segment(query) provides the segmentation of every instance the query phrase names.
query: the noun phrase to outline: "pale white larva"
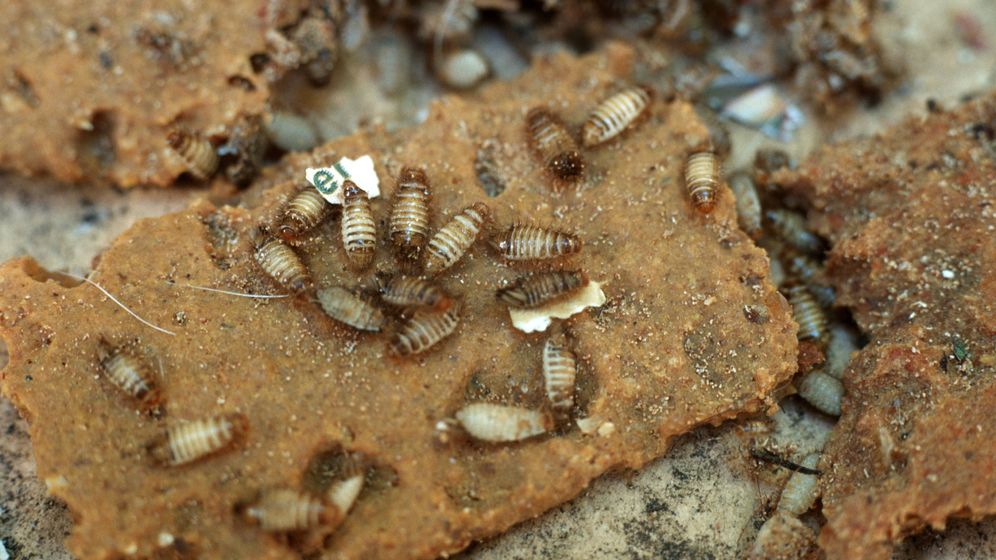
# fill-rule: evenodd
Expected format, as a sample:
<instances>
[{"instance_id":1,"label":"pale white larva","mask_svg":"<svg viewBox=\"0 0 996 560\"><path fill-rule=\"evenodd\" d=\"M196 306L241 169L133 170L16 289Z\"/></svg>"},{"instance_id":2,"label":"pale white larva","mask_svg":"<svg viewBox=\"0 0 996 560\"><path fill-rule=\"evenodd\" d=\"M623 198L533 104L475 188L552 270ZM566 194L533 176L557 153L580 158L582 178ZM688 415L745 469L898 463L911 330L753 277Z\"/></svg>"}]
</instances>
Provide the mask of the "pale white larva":
<instances>
[{"instance_id":1,"label":"pale white larva","mask_svg":"<svg viewBox=\"0 0 996 560\"><path fill-rule=\"evenodd\" d=\"M844 392L843 386L839 380L818 369L806 373L797 383L798 394L815 408L829 415L836 416L841 415L841 402Z\"/></svg>"},{"instance_id":2,"label":"pale white larva","mask_svg":"<svg viewBox=\"0 0 996 560\"><path fill-rule=\"evenodd\" d=\"M491 442L512 442L524 440L547 432L551 427L551 420L549 416L540 411L511 406L486 403L474 403L465 406L454 415L469 435L476 439Z\"/></svg>"},{"instance_id":3,"label":"pale white larva","mask_svg":"<svg viewBox=\"0 0 996 560\"><path fill-rule=\"evenodd\" d=\"M591 114L583 126L581 136L583 146L587 148L606 142L619 135L644 115L648 109L652 96L652 91L647 87L634 86L625 89L609 97L600 103Z\"/></svg>"},{"instance_id":4,"label":"pale white larva","mask_svg":"<svg viewBox=\"0 0 996 560\"><path fill-rule=\"evenodd\" d=\"M364 487L365 477L364 473L359 473L343 480L333 482L329 487L325 494L326 498L337 507L340 512L344 514L350 510Z\"/></svg>"},{"instance_id":5,"label":"pale white larva","mask_svg":"<svg viewBox=\"0 0 996 560\"><path fill-rule=\"evenodd\" d=\"M777 507L777 511L799 516L811 509L819 494L818 479L816 475L803 473L798 471L793 473L784 486ZM809 453L799 464L810 469L816 469L820 457L819 453Z\"/></svg>"},{"instance_id":6,"label":"pale white larva","mask_svg":"<svg viewBox=\"0 0 996 560\"><path fill-rule=\"evenodd\" d=\"M262 530L270 532L284 532L305 530L325 524L333 524L341 520L342 514L336 506L323 498L293 489L283 488L265 490L255 501L244 509L243 515L248 522L259 526Z\"/></svg>"},{"instance_id":7,"label":"pale white larva","mask_svg":"<svg viewBox=\"0 0 996 560\"><path fill-rule=\"evenodd\" d=\"M732 175L729 179L729 185L735 196L736 208L740 225L751 237L756 237L761 233L762 223L762 205L756 187L750 175L744 172L739 172Z\"/></svg>"},{"instance_id":8,"label":"pale white larva","mask_svg":"<svg viewBox=\"0 0 996 560\"><path fill-rule=\"evenodd\" d=\"M163 435L156 439L150 447L151 456L162 465L171 466L183 465L232 447L237 441L245 436L249 429L248 419L241 413L232 413L223 415L199 419L170 426Z\"/></svg>"},{"instance_id":9,"label":"pale white larva","mask_svg":"<svg viewBox=\"0 0 996 560\"><path fill-rule=\"evenodd\" d=\"M831 324L829 341L826 353L826 362L823 369L829 375L841 380L845 370L851 359L852 354L859 349L858 333L849 326L838 323Z\"/></svg>"}]
</instances>

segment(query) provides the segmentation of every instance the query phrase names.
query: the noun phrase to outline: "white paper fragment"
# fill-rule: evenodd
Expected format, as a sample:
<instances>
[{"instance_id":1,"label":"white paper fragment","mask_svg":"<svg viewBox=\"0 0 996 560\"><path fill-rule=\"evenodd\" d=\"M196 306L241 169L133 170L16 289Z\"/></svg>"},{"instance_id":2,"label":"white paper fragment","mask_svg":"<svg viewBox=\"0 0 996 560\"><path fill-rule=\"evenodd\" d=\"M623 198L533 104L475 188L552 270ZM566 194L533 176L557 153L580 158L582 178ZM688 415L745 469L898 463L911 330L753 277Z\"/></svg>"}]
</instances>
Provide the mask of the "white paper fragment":
<instances>
[{"instance_id":1,"label":"white paper fragment","mask_svg":"<svg viewBox=\"0 0 996 560\"><path fill-rule=\"evenodd\" d=\"M351 180L372 199L380 196L379 183L379 178L375 170L372 158L367 154L355 160L344 157L330 167L312 168L306 168L305 177L308 182L317 188L324 198L331 204L343 204L341 187L345 179Z\"/></svg>"},{"instance_id":2,"label":"white paper fragment","mask_svg":"<svg viewBox=\"0 0 996 560\"><path fill-rule=\"evenodd\" d=\"M566 319L580 312L589 307L599 307L605 303L606 298L599 282L592 281L567 300L556 301L534 309L523 309L509 308L510 316L514 327L524 332L541 332L546 330L552 322L552 319Z\"/></svg>"}]
</instances>

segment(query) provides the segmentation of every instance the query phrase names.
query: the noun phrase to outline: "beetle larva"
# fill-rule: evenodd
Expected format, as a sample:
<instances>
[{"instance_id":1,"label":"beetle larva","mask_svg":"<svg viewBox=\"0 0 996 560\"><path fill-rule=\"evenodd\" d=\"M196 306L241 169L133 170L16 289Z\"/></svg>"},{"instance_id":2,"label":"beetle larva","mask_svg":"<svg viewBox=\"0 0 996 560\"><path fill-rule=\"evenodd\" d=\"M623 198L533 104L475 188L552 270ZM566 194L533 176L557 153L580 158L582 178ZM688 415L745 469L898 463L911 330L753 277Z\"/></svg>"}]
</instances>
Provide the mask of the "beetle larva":
<instances>
[{"instance_id":1,"label":"beetle larva","mask_svg":"<svg viewBox=\"0 0 996 560\"><path fill-rule=\"evenodd\" d=\"M625 89L611 96L600 103L591 114L583 126L581 135L583 147L591 147L605 142L618 135L644 115L649 106L653 94L649 87L634 86Z\"/></svg>"},{"instance_id":2,"label":"beetle larva","mask_svg":"<svg viewBox=\"0 0 996 560\"><path fill-rule=\"evenodd\" d=\"M425 272L432 275L442 272L455 264L475 242L485 222L490 219L490 209L486 204L478 202L466 208L443 227L428 242Z\"/></svg>"},{"instance_id":3,"label":"beetle larva","mask_svg":"<svg viewBox=\"0 0 996 560\"><path fill-rule=\"evenodd\" d=\"M545 344L543 354L543 373L546 396L552 408L557 411L569 412L573 406L577 365L576 357L573 351L568 347L566 338L562 333L549 338Z\"/></svg>"},{"instance_id":4,"label":"beetle larva","mask_svg":"<svg viewBox=\"0 0 996 560\"><path fill-rule=\"evenodd\" d=\"M799 285L789 287L789 300L793 310L793 317L798 325L798 340L808 339L821 340L825 337L827 328L827 320L824 312L806 287Z\"/></svg>"},{"instance_id":5,"label":"beetle larva","mask_svg":"<svg viewBox=\"0 0 996 560\"><path fill-rule=\"evenodd\" d=\"M794 255L789 261L789 269L799 280L803 282L816 299L819 304L825 308L831 308L834 304L836 300L835 290L832 287L818 281L822 274L822 266L814 261L811 257L804 255Z\"/></svg>"},{"instance_id":6,"label":"beetle larva","mask_svg":"<svg viewBox=\"0 0 996 560\"><path fill-rule=\"evenodd\" d=\"M361 472L343 480L333 482L329 487L325 494L328 500L337 507L342 514L348 513L364 487L365 481L365 475Z\"/></svg>"},{"instance_id":7,"label":"beetle larva","mask_svg":"<svg viewBox=\"0 0 996 560\"><path fill-rule=\"evenodd\" d=\"M455 301L446 312L430 312L418 311L394 334L389 344L390 353L399 357L403 357L421 353L426 351L454 332L459 321L460 303Z\"/></svg>"},{"instance_id":8,"label":"beetle larva","mask_svg":"<svg viewBox=\"0 0 996 560\"><path fill-rule=\"evenodd\" d=\"M797 212L785 209L775 209L766 211L765 215L773 231L784 241L796 248L807 253L816 254L822 252L823 244L820 238L808 230L805 225L805 217Z\"/></svg>"},{"instance_id":9,"label":"beetle larva","mask_svg":"<svg viewBox=\"0 0 996 560\"><path fill-rule=\"evenodd\" d=\"M335 505L324 499L305 492L287 488L273 488L265 491L252 503L245 507L242 513L248 522L258 525L262 530L270 532L283 532L307 530L321 525L337 523L343 515Z\"/></svg>"},{"instance_id":10,"label":"beetle larva","mask_svg":"<svg viewBox=\"0 0 996 560\"><path fill-rule=\"evenodd\" d=\"M474 403L465 406L454 415L468 434L476 439L491 442L510 442L519 441L545 433L552 427L552 420L548 415L539 411L510 406L487 403Z\"/></svg>"},{"instance_id":11,"label":"beetle larva","mask_svg":"<svg viewBox=\"0 0 996 560\"><path fill-rule=\"evenodd\" d=\"M376 247L376 227L367 193L361 189L350 180L345 180L343 187L343 212L341 220L341 227L343 243L346 254L355 267L361 269L366 268L372 261Z\"/></svg>"},{"instance_id":12,"label":"beetle larva","mask_svg":"<svg viewBox=\"0 0 996 560\"><path fill-rule=\"evenodd\" d=\"M429 217L430 188L426 174L420 169L405 167L399 175L395 199L389 224L390 236L401 256L409 261L417 261L428 237Z\"/></svg>"},{"instance_id":13,"label":"beetle larva","mask_svg":"<svg viewBox=\"0 0 996 560\"><path fill-rule=\"evenodd\" d=\"M183 160L187 165L189 173L198 179L205 180L215 173L218 167L219 159L213 145L206 139L182 129L174 129L167 135L167 143Z\"/></svg>"},{"instance_id":14,"label":"beetle larva","mask_svg":"<svg viewBox=\"0 0 996 560\"><path fill-rule=\"evenodd\" d=\"M410 276L398 275L386 282L380 290L383 299L390 304L403 307L423 307L432 308L438 311L444 311L452 304L452 300L443 289L429 281Z\"/></svg>"},{"instance_id":15,"label":"beetle larva","mask_svg":"<svg viewBox=\"0 0 996 560\"><path fill-rule=\"evenodd\" d=\"M288 204L285 211L283 221L280 227L281 234L286 238L295 238L314 228L324 220L331 210L331 207L319 191L309 185L302 189Z\"/></svg>"},{"instance_id":16,"label":"beetle larva","mask_svg":"<svg viewBox=\"0 0 996 560\"><path fill-rule=\"evenodd\" d=\"M571 293L587 284L589 279L583 271L551 271L522 277L509 286L497 290L496 298L511 307L527 309L537 307Z\"/></svg>"},{"instance_id":17,"label":"beetle larva","mask_svg":"<svg viewBox=\"0 0 996 560\"><path fill-rule=\"evenodd\" d=\"M114 386L130 397L136 400L146 407L153 407L159 403L161 395L155 376L145 363L128 348L123 346L113 346L101 339L99 351L99 358L106 377Z\"/></svg>"},{"instance_id":18,"label":"beetle larva","mask_svg":"<svg viewBox=\"0 0 996 560\"><path fill-rule=\"evenodd\" d=\"M821 370L817 369L806 373L797 383L798 394L815 408L831 416L841 416L841 402L844 392L843 386L839 380Z\"/></svg>"},{"instance_id":19,"label":"beetle larva","mask_svg":"<svg viewBox=\"0 0 996 560\"><path fill-rule=\"evenodd\" d=\"M814 504L819 492L817 476L796 471L792 474L783 488L777 507L777 511L788 513L797 516L807 512ZM820 455L816 453L810 453L799 464L810 469L816 469Z\"/></svg>"},{"instance_id":20,"label":"beetle larva","mask_svg":"<svg viewBox=\"0 0 996 560\"><path fill-rule=\"evenodd\" d=\"M310 273L293 249L276 239L271 239L259 247L255 253L256 259L265 272L282 286L296 293L307 289L311 283Z\"/></svg>"},{"instance_id":21,"label":"beetle larva","mask_svg":"<svg viewBox=\"0 0 996 560\"><path fill-rule=\"evenodd\" d=\"M715 207L719 177L719 164L714 153L710 152L698 152L688 156L685 169L685 177L686 187L694 207L701 213L710 213Z\"/></svg>"},{"instance_id":22,"label":"beetle larva","mask_svg":"<svg viewBox=\"0 0 996 560\"><path fill-rule=\"evenodd\" d=\"M585 167L583 159L574 140L559 117L546 108L532 108L526 116L526 127L530 146L538 159L543 162L547 170L556 180L554 186L559 187L561 182L573 183L581 178Z\"/></svg>"},{"instance_id":23,"label":"beetle larva","mask_svg":"<svg viewBox=\"0 0 996 560\"><path fill-rule=\"evenodd\" d=\"M515 224L496 236L493 243L497 251L506 259L516 261L553 259L579 253L583 246L583 241L578 236L564 232L531 225Z\"/></svg>"},{"instance_id":24,"label":"beetle larva","mask_svg":"<svg viewBox=\"0 0 996 560\"><path fill-rule=\"evenodd\" d=\"M734 194L739 223L746 232L753 237L757 236L761 231L762 225L762 208L759 196L755 185L749 174L740 172L732 175L729 179L729 185Z\"/></svg>"},{"instance_id":25,"label":"beetle larva","mask_svg":"<svg viewBox=\"0 0 996 560\"><path fill-rule=\"evenodd\" d=\"M244 414L232 413L176 424L169 427L163 436L154 441L150 448L151 456L160 463L167 466L176 466L189 463L231 447L234 443L248 432L249 424Z\"/></svg>"},{"instance_id":26,"label":"beetle larva","mask_svg":"<svg viewBox=\"0 0 996 560\"><path fill-rule=\"evenodd\" d=\"M859 349L859 337L857 332L849 326L835 322L830 328L830 336L826 353L826 362L823 369L827 374L841 380L851 358L852 354Z\"/></svg>"},{"instance_id":27,"label":"beetle larva","mask_svg":"<svg viewBox=\"0 0 996 560\"><path fill-rule=\"evenodd\" d=\"M382 311L370 302L341 287L334 287L318 290L317 296L320 304L327 315L334 319L358 330L378 332L382 329L385 323L385 317Z\"/></svg>"}]
</instances>

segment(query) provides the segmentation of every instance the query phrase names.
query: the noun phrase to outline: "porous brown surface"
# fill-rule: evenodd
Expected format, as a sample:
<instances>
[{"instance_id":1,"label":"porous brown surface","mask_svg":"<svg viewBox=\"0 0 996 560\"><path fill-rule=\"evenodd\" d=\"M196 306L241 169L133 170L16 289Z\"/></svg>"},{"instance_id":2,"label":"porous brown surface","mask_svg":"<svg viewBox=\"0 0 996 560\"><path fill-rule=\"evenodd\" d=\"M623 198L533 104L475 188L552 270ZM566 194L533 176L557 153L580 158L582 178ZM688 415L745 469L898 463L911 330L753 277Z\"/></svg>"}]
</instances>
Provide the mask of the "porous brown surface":
<instances>
[{"instance_id":1,"label":"porous brown surface","mask_svg":"<svg viewBox=\"0 0 996 560\"><path fill-rule=\"evenodd\" d=\"M893 543L928 526L941 530L950 517L978 518L996 513L996 414L996 192L994 129L996 125L996 95L990 94L949 112L908 119L880 136L825 148L794 172L781 170L773 181L811 202L810 225L834 243L828 259L828 275L838 292L838 303L851 309L859 326L870 336L870 343L856 356L846 372L843 414L824 453L823 512L828 520L819 541L829 558L888 558Z\"/></svg>"},{"instance_id":2,"label":"porous brown surface","mask_svg":"<svg viewBox=\"0 0 996 560\"><path fill-rule=\"evenodd\" d=\"M767 259L738 228L732 194L723 186L714 213L701 217L690 207L681 177L686 152L707 142L708 133L685 102L656 102L646 123L588 156L588 176L577 189L557 194L549 189L542 166L527 152L523 116L534 104L549 103L574 126L631 71L632 51L616 46L587 58L553 57L514 81L489 87L470 98L445 98L434 105L422 127L397 133L368 129L272 167L239 207L217 208L203 201L182 212L139 222L102 254L92 278L145 318L176 333L173 337L143 326L92 287L50 276L27 259L12 260L0 269L0 331L11 351L1 388L29 421L39 475L70 508L77 519L68 547L83 558L105 558L125 552L151 556L165 533L174 537L166 552L230 558L293 558L301 554L285 541L248 526L234 515L235 505L272 485L308 486L307 467L318 454L338 447L363 454L375 468L354 509L320 554L325 558L432 557L494 534L569 499L607 470L637 468L664 453L675 436L701 425L772 407L770 393L796 370L795 326L785 301L766 278ZM501 264L482 243L442 278L443 287L463 299L463 319L453 336L416 360L388 359L383 335L362 335L331 323L308 297L263 301L192 290L187 284L258 293L279 292L250 258L250 230L272 221L308 166L371 154L388 196L372 202L383 235L396 175L403 165L424 166L433 187L433 228L473 201L487 200L500 224L525 219L577 231L587 244L575 263L606 285L607 304L564 322L581 360L575 416L604 419L600 434L583 435L572 423L547 436L512 444L436 443L434 426L468 401L486 401L542 407L541 352L547 334L524 335L511 327L507 311L494 299L495 286L523 272ZM144 446L169 422L236 410L249 417L248 440L235 450L171 470L149 464ZM136 340L143 355L163 371L164 419L141 415L100 377L96 354L99 335L114 340ZM333 218L297 247L320 287L369 285L370 275L349 270ZM473 174L477 146L486 140L498 141L505 192L488 200ZM397 269L384 234L374 268Z\"/></svg>"}]
</instances>

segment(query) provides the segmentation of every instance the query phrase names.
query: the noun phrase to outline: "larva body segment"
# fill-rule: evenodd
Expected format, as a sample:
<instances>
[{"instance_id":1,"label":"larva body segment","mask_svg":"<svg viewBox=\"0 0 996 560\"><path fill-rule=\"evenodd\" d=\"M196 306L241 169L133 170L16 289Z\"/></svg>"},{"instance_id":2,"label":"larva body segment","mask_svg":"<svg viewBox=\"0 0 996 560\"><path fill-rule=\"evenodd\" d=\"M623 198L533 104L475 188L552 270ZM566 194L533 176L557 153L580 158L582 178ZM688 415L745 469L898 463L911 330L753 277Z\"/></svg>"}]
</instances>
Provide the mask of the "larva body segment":
<instances>
[{"instance_id":1,"label":"larva body segment","mask_svg":"<svg viewBox=\"0 0 996 560\"><path fill-rule=\"evenodd\" d=\"M581 179L584 172L585 164L577 145L560 118L548 109L539 107L530 110L526 117L526 127L530 148L555 180L554 187L559 188L562 183L574 183Z\"/></svg>"},{"instance_id":2,"label":"larva body segment","mask_svg":"<svg viewBox=\"0 0 996 560\"><path fill-rule=\"evenodd\" d=\"M155 375L143 361L130 349L123 346L113 346L101 339L98 355L106 378L118 389L131 398L139 402L144 408L152 408L160 402L161 395Z\"/></svg>"},{"instance_id":3,"label":"larva body segment","mask_svg":"<svg viewBox=\"0 0 996 560\"><path fill-rule=\"evenodd\" d=\"M849 326L840 323L836 323L830 326L830 334L826 356L826 362L823 369L829 375L838 379L842 379L844 373L851 359L852 354L859 349L859 334Z\"/></svg>"},{"instance_id":4,"label":"larva body segment","mask_svg":"<svg viewBox=\"0 0 996 560\"><path fill-rule=\"evenodd\" d=\"M311 284L310 274L304 264L291 247L276 239L272 239L263 243L256 251L255 255L257 261L263 270L281 286L295 293L304 292Z\"/></svg>"},{"instance_id":5,"label":"larva body segment","mask_svg":"<svg viewBox=\"0 0 996 560\"><path fill-rule=\"evenodd\" d=\"M269 532L286 532L307 530L322 525L331 525L341 520L343 515L335 505L324 499L301 491L287 488L273 488L265 491L252 503L245 507L243 514L247 522L257 525L263 530Z\"/></svg>"},{"instance_id":6,"label":"larva body segment","mask_svg":"<svg viewBox=\"0 0 996 560\"><path fill-rule=\"evenodd\" d=\"M755 184L749 174L741 172L732 175L729 179L729 185L735 196L737 214L740 225L750 236L755 237L761 233L762 225L762 205Z\"/></svg>"},{"instance_id":7,"label":"larva body segment","mask_svg":"<svg viewBox=\"0 0 996 560\"><path fill-rule=\"evenodd\" d=\"M331 207L317 189L307 186L298 193L288 204L286 208L283 221L280 227L281 235L286 239L292 239L298 237L319 225L331 211Z\"/></svg>"},{"instance_id":8,"label":"larva body segment","mask_svg":"<svg viewBox=\"0 0 996 560\"><path fill-rule=\"evenodd\" d=\"M343 480L333 482L329 487L325 494L327 499L338 508L343 515L349 512L364 487L365 481L365 474L359 473Z\"/></svg>"},{"instance_id":9,"label":"larva body segment","mask_svg":"<svg viewBox=\"0 0 996 560\"><path fill-rule=\"evenodd\" d=\"M543 355L543 375L546 395L551 407L559 413L569 413L573 407L577 367L577 361L574 352L569 348L566 338L562 333L549 338L544 346Z\"/></svg>"},{"instance_id":10,"label":"larva body segment","mask_svg":"<svg viewBox=\"0 0 996 560\"><path fill-rule=\"evenodd\" d=\"M332 287L317 291L317 296L320 304L327 315L336 320L358 330L373 332L381 331L385 323L385 317L382 311L372 303L342 287Z\"/></svg>"},{"instance_id":11,"label":"larva body segment","mask_svg":"<svg viewBox=\"0 0 996 560\"><path fill-rule=\"evenodd\" d=\"M454 332L459 322L461 304L455 301L446 312L432 312L418 311L394 334L389 344L389 352L396 357L405 357L425 352Z\"/></svg>"},{"instance_id":12,"label":"larva body segment","mask_svg":"<svg viewBox=\"0 0 996 560\"><path fill-rule=\"evenodd\" d=\"M501 301L511 307L527 309L537 307L567 295L586 285L588 281L587 275L581 271L549 271L519 278L510 286L497 290L496 297Z\"/></svg>"},{"instance_id":13,"label":"larva body segment","mask_svg":"<svg viewBox=\"0 0 996 560\"><path fill-rule=\"evenodd\" d=\"M453 266L467 251L477 239L484 225L490 218L490 209L486 204L478 202L466 208L438 231L428 242L425 270L427 274L435 275Z\"/></svg>"},{"instance_id":14,"label":"larva body segment","mask_svg":"<svg viewBox=\"0 0 996 560\"><path fill-rule=\"evenodd\" d=\"M452 304L452 300L443 289L431 282L417 277L398 275L388 281L381 289L381 295L384 300L393 305L404 307L423 307L430 308L440 311L444 311Z\"/></svg>"},{"instance_id":15,"label":"larva body segment","mask_svg":"<svg viewBox=\"0 0 996 560\"><path fill-rule=\"evenodd\" d=\"M237 412L180 423L170 426L164 435L156 440L150 447L150 453L155 460L164 466L177 466L189 463L232 447L240 439L248 432L249 425L246 416Z\"/></svg>"},{"instance_id":16,"label":"larva body segment","mask_svg":"<svg viewBox=\"0 0 996 560\"><path fill-rule=\"evenodd\" d=\"M777 236L797 249L810 254L819 254L823 249L823 242L819 237L806 228L804 216L797 212L785 209L774 209L766 212L765 216Z\"/></svg>"},{"instance_id":17,"label":"larva body segment","mask_svg":"<svg viewBox=\"0 0 996 560\"><path fill-rule=\"evenodd\" d=\"M718 161L716 155L712 152L698 152L688 156L685 169L685 181L687 190L694 208L700 213L709 214L715 207L720 174Z\"/></svg>"},{"instance_id":18,"label":"larva body segment","mask_svg":"<svg viewBox=\"0 0 996 560\"><path fill-rule=\"evenodd\" d=\"M346 180L343 186L343 212L341 222L341 230L344 249L352 265L358 269L363 269L369 266L373 259L376 248L376 227L367 193L361 189L352 181Z\"/></svg>"},{"instance_id":19,"label":"larva body segment","mask_svg":"<svg viewBox=\"0 0 996 560\"><path fill-rule=\"evenodd\" d=\"M782 491L777 507L777 511L799 516L812 508L819 493L817 476L800 472L794 472L787 481ZM820 457L818 453L810 453L799 464L810 469L816 469Z\"/></svg>"},{"instance_id":20,"label":"larva body segment","mask_svg":"<svg viewBox=\"0 0 996 560\"><path fill-rule=\"evenodd\" d=\"M518 407L486 403L474 403L465 406L455 414L456 419L460 422L465 431L472 437L479 440L491 442L512 442L524 440L545 433L552 427L552 420L548 415L541 412Z\"/></svg>"},{"instance_id":21,"label":"larva body segment","mask_svg":"<svg viewBox=\"0 0 996 560\"><path fill-rule=\"evenodd\" d=\"M789 301L793 309L793 317L798 325L798 340L810 339L818 341L825 339L827 328L827 319L822 309L807 288L799 285L789 288Z\"/></svg>"},{"instance_id":22,"label":"larva body segment","mask_svg":"<svg viewBox=\"0 0 996 560\"><path fill-rule=\"evenodd\" d=\"M583 126L581 135L583 147L592 147L608 141L617 136L633 124L645 114L652 98L652 91L648 87L634 86L625 89L609 97L600 103L591 114Z\"/></svg>"},{"instance_id":23,"label":"larva body segment","mask_svg":"<svg viewBox=\"0 0 996 560\"><path fill-rule=\"evenodd\" d=\"M836 300L835 290L830 286L822 283L818 280L823 274L823 267L807 255L794 255L789 260L789 270L802 282L803 282L821 306L825 308L831 308L834 304Z\"/></svg>"},{"instance_id":24,"label":"larva body segment","mask_svg":"<svg viewBox=\"0 0 996 560\"><path fill-rule=\"evenodd\" d=\"M410 262L417 262L428 237L429 225L429 205L431 197L429 182L425 173L419 169L405 167L399 175L395 199L389 224L390 237L402 258Z\"/></svg>"},{"instance_id":25,"label":"larva body segment","mask_svg":"<svg viewBox=\"0 0 996 560\"><path fill-rule=\"evenodd\" d=\"M578 236L564 232L531 225L515 224L497 235L493 241L496 250L506 259L513 261L541 260L554 259L569 256L580 252L583 246L583 241Z\"/></svg>"},{"instance_id":26,"label":"larva body segment","mask_svg":"<svg viewBox=\"0 0 996 560\"><path fill-rule=\"evenodd\" d=\"M833 416L841 416L841 402L844 392L843 384L837 379L821 370L817 369L806 373L797 383L798 394L815 408L826 414Z\"/></svg>"},{"instance_id":27,"label":"larva body segment","mask_svg":"<svg viewBox=\"0 0 996 560\"><path fill-rule=\"evenodd\" d=\"M167 143L181 158L187 166L187 171L196 178L200 180L206 180L214 174L218 167L219 159L213 145L206 139L183 129L174 129L167 135Z\"/></svg>"}]
</instances>

